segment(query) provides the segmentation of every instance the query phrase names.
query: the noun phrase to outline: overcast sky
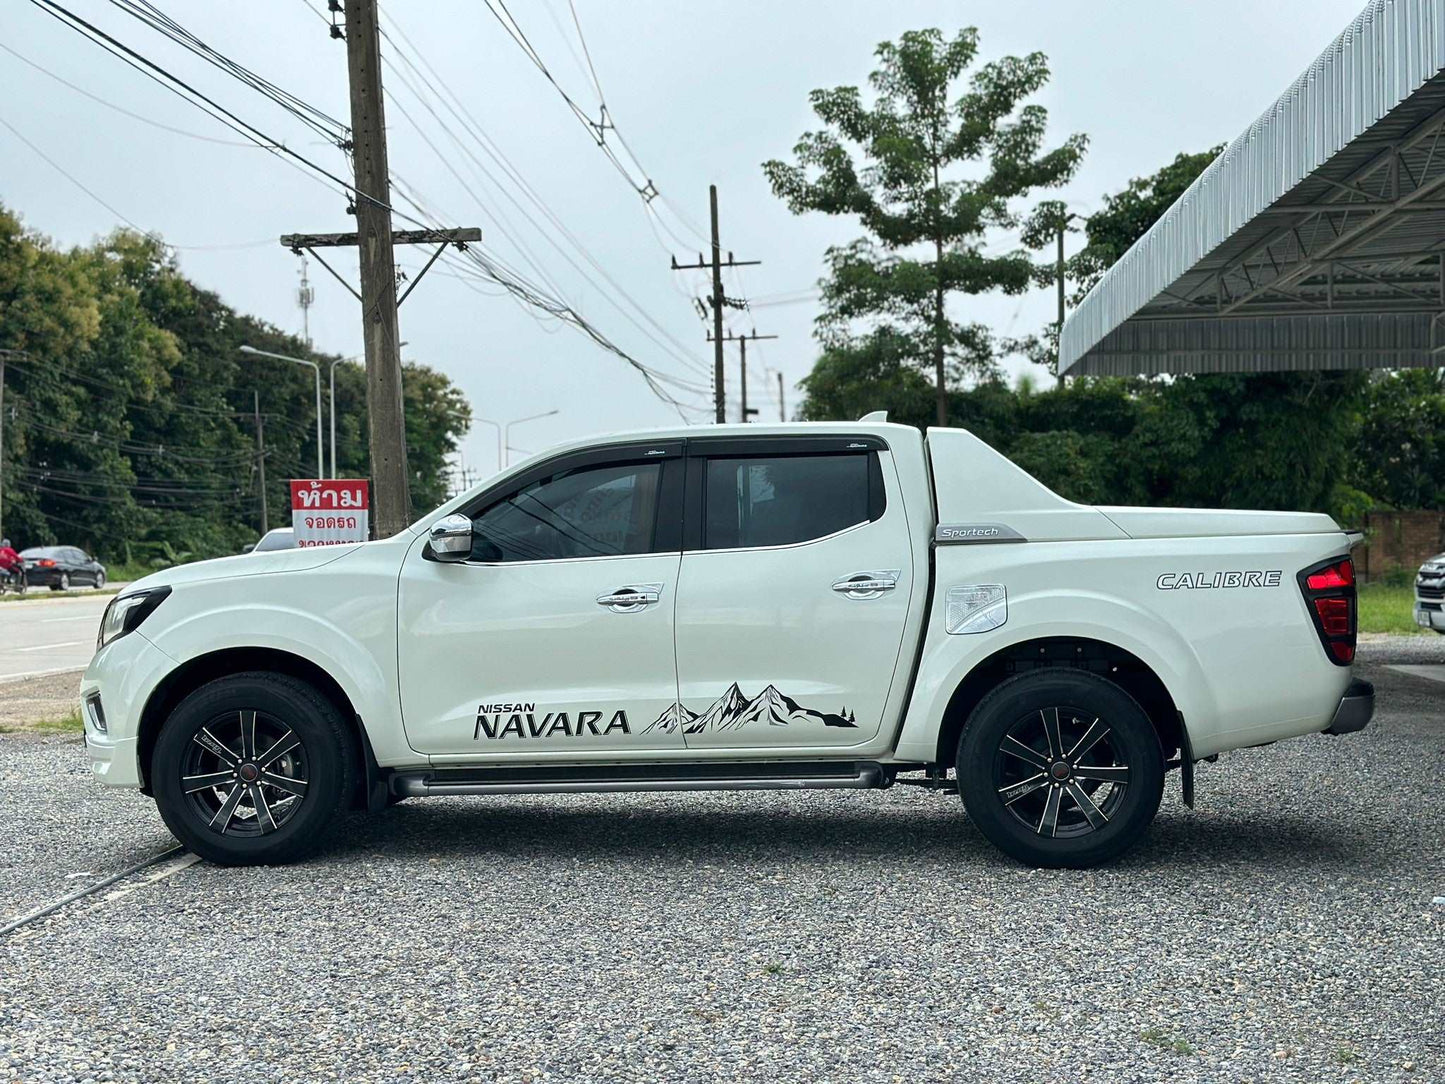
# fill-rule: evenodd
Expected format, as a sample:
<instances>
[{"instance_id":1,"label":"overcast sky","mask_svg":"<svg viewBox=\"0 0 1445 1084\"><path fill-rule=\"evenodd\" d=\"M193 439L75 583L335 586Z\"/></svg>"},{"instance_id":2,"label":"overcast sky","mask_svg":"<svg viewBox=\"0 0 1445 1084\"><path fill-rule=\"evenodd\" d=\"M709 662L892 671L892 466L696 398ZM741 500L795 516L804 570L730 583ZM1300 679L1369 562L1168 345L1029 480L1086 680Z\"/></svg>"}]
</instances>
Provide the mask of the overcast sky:
<instances>
[{"instance_id":1,"label":"overcast sky","mask_svg":"<svg viewBox=\"0 0 1445 1084\"><path fill-rule=\"evenodd\" d=\"M1038 99L1050 112L1051 141L1082 131L1092 140L1082 170L1058 195L1085 214L1104 196L1174 157L1232 139L1275 99L1360 9L1360 0L1071 2L743 1L713 4L575 0L582 31L612 118L662 197L648 210L482 0L412 4L382 1L384 10L585 255L514 184L494 185L505 169L432 100L470 150L459 152L399 79L387 86L450 163L450 169L397 107L387 106L392 170L456 225L481 226L486 250L535 279L544 274L576 309L637 359L686 381L706 383L712 351L691 298L707 291L705 277L668 270L670 252L689 263L705 244L708 183L719 185L723 248L763 264L728 277L727 293L759 299L759 307L730 319L732 329L780 335L749 350L750 403L777 417L776 379L763 368L783 372L790 415L814 356L815 287L826 246L859 236L855 222L821 216L794 217L772 195L759 167L815 125L806 97L813 88L865 82L876 44L912 28L978 26L983 59L1041 49L1050 59L1053 81ZM260 148L227 144L238 137L33 6L16 0L6 5L0 43L58 76L175 133L108 109L0 50L0 116L119 214L177 246L183 272L236 307L299 333L298 259L275 243L282 232L352 230L342 198ZM511 443L527 450L601 431L674 422L678 418L624 362L489 288L485 295L440 265L400 310L404 356L439 367L462 387L478 417L503 421L556 408L558 415L514 427ZM349 117L344 43L329 38L318 0L186 5L159 0L160 7L213 47L338 119ZM254 125L337 174L347 170L341 154L271 102L207 66L103 0L65 0L66 6L199 87ZM87 243L122 223L0 125L0 201L64 245ZM587 111L598 105L566 0L509 0L511 14L561 86ZM351 295L313 263L311 332L316 348L352 356L362 348L358 307ZM1036 330L1053 317L1053 295L1041 290L1021 298L981 297L958 309L1003 335ZM478 422L463 448L466 463L486 475L496 467L496 431ZM736 402L737 354L728 347L728 395ZM340 269L355 282L355 253L334 250ZM706 406L707 393L678 392L688 403ZM400 258L413 271L425 255L412 250Z\"/></svg>"}]
</instances>

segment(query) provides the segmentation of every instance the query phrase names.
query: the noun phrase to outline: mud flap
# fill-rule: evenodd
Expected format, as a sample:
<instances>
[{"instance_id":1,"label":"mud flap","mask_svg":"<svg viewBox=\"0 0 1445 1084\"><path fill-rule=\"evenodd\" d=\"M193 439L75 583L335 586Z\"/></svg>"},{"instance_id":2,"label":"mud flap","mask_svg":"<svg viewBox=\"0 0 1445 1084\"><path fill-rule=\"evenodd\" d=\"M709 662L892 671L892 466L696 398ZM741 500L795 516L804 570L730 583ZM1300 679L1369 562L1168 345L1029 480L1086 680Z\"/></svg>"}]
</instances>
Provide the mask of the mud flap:
<instances>
[{"instance_id":1,"label":"mud flap","mask_svg":"<svg viewBox=\"0 0 1445 1084\"><path fill-rule=\"evenodd\" d=\"M1180 759L1182 790L1182 799L1185 805L1192 810L1195 804L1194 799L1194 758L1191 743L1182 713L1178 715L1180 731Z\"/></svg>"}]
</instances>

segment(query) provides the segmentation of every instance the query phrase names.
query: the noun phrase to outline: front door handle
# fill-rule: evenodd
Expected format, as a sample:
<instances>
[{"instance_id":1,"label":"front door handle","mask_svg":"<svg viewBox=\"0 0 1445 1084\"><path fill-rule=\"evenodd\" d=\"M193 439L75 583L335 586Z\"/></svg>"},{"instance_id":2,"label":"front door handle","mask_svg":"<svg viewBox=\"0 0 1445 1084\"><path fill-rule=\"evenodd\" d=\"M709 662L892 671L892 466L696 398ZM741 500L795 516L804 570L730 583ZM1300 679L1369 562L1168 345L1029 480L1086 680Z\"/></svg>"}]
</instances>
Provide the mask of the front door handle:
<instances>
[{"instance_id":1,"label":"front door handle","mask_svg":"<svg viewBox=\"0 0 1445 1084\"><path fill-rule=\"evenodd\" d=\"M622 586L611 592L597 597L596 602L616 613L629 613L638 612L659 601L664 587L663 583L647 583Z\"/></svg>"},{"instance_id":2,"label":"front door handle","mask_svg":"<svg viewBox=\"0 0 1445 1084\"><path fill-rule=\"evenodd\" d=\"M901 570L887 570L861 571L836 579L832 584L832 590L841 594L848 598L862 600L876 598L897 587Z\"/></svg>"}]
</instances>

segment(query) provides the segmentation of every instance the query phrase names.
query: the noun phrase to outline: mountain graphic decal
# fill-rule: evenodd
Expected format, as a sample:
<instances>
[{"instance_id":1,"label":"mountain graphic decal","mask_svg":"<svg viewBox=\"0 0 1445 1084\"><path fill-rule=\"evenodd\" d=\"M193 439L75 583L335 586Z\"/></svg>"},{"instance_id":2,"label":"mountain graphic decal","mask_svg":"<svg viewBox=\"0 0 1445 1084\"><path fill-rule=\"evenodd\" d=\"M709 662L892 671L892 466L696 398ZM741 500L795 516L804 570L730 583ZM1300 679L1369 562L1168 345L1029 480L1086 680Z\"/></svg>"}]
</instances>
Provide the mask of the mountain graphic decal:
<instances>
[{"instance_id":1,"label":"mountain graphic decal","mask_svg":"<svg viewBox=\"0 0 1445 1084\"><path fill-rule=\"evenodd\" d=\"M666 709L650 724L641 733L657 732L667 734L675 732L679 727L688 725L696 718L695 714L679 703L674 703Z\"/></svg>"},{"instance_id":2,"label":"mountain graphic decal","mask_svg":"<svg viewBox=\"0 0 1445 1084\"><path fill-rule=\"evenodd\" d=\"M857 728L854 714L842 708L838 713L823 712L802 706L770 684L754 698L745 697L737 683L733 684L701 714L695 713L679 702L670 706L641 733L655 732L671 734L681 727L684 734L731 731L763 727L785 727L797 724L821 724L828 727Z\"/></svg>"}]
</instances>

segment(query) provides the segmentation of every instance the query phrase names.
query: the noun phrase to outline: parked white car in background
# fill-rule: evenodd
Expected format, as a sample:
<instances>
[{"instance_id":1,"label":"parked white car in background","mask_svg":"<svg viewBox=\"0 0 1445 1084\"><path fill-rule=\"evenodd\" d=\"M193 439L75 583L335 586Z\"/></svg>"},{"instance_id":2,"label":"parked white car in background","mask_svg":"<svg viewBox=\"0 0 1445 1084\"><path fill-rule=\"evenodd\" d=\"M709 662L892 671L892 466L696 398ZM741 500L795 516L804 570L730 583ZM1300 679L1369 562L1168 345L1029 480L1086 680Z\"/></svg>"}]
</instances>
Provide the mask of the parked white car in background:
<instances>
[{"instance_id":1,"label":"parked white car in background","mask_svg":"<svg viewBox=\"0 0 1445 1084\"><path fill-rule=\"evenodd\" d=\"M1415 583L1414 617L1417 625L1445 634L1445 553L1440 553L1427 560L1418 571Z\"/></svg>"},{"instance_id":2,"label":"parked white car in background","mask_svg":"<svg viewBox=\"0 0 1445 1084\"><path fill-rule=\"evenodd\" d=\"M368 543L263 553L172 568L136 583L111 604L81 689L89 757L100 780L153 794L170 829L193 851L221 863L289 861L312 851L345 805L379 809L399 797L558 791L887 787L898 781L959 790L979 830L1010 855L1041 866L1087 866L1113 858L1138 839L1156 814L1166 770L1179 767L1189 802L1195 760L1292 736L1360 730L1373 712L1373 689L1351 677L1357 619L1349 540L1328 516L1302 513L1087 507L1061 498L966 431L895 426L871 417L860 423L723 426L619 435L541 454L447 504L396 536Z\"/></svg>"}]
</instances>

